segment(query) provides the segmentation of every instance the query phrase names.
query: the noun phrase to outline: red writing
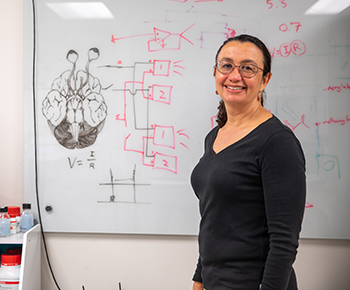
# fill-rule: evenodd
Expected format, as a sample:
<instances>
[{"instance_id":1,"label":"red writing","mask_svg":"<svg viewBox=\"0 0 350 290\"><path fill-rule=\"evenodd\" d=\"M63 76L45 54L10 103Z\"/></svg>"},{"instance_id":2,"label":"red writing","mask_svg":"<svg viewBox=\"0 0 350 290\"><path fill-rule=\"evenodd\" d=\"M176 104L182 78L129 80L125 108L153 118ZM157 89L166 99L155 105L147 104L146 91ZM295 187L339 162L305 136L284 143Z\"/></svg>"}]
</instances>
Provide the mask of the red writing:
<instances>
[{"instance_id":1,"label":"red writing","mask_svg":"<svg viewBox=\"0 0 350 290\"><path fill-rule=\"evenodd\" d=\"M321 122L323 123L316 122L315 125L318 126L322 124L332 124L332 123L344 125L348 122L350 121L350 119L347 114L346 119L340 119L336 120L332 117L328 120Z\"/></svg>"},{"instance_id":2,"label":"red writing","mask_svg":"<svg viewBox=\"0 0 350 290\"><path fill-rule=\"evenodd\" d=\"M115 38L112 34L111 40L115 45L117 41L124 39L136 37L147 36L153 35L153 39L148 41L148 48L149 52L152 52L164 50L180 50L182 38L187 41L193 45L193 43L188 39L184 37L184 33L196 24L192 24L192 25L180 33L173 33L159 29L154 27L153 29L153 33L148 33L139 35L135 35Z\"/></svg>"},{"instance_id":3,"label":"red writing","mask_svg":"<svg viewBox=\"0 0 350 290\"><path fill-rule=\"evenodd\" d=\"M280 5L278 4L274 5L272 0L267 0L266 2L269 6L268 10L269 9L272 9L273 7L278 8L285 8L287 7L287 3L285 3L285 0L279 0L280 4Z\"/></svg>"},{"instance_id":4,"label":"red writing","mask_svg":"<svg viewBox=\"0 0 350 290\"><path fill-rule=\"evenodd\" d=\"M233 29L227 28L228 32L226 34L225 32L226 39L231 38L229 37L234 37L236 35L236 31Z\"/></svg>"},{"instance_id":5,"label":"red writing","mask_svg":"<svg viewBox=\"0 0 350 290\"><path fill-rule=\"evenodd\" d=\"M290 27L286 24L284 23L280 25L279 28L280 31L285 32L290 31ZM300 27L303 26L299 23L301 22L291 22L290 25L291 26L294 28L295 25L296 32L298 32Z\"/></svg>"},{"instance_id":6,"label":"red writing","mask_svg":"<svg viewBox=\"0 0 350 290\"><path fill-rule=\"evenodd\" d=\"M284 122L293 132L299 125L303 125L307 128L310 129L310 127L305 124L305 115L304 113L301 117L301 122L298 123L298 124L294 126L292 125L286 120Z\"/></svg>"},{"instance_id":7,"label":"red writing","mask_svg":"<svg viewBox=\"0 0 350 290\"><path fill-rule=\"evenodd\" d=\"M305 208L310 208L315 207L313 205L307 202L306 201Z\"/></svg>"},{"instance_id":8,"label":"red writing","mask_svg":"<svg viewBox=\"0 0 350 290\"><path fill-rule=\"evenodd\" d=\"M343 88L344 89L350 89L350 85L348 84L344 85L342 84L339 86L330 86L327 88L323 90L326 91L332 91L341 92Z\"/></svg>"},{"instance_id":9,"label":"red writing","mask_svg":"<svg viewBox=\"0 0 350 290\"><path fill-rule=\"evenodd\" d=\"M305 43L300 40L296 39L298 40L295 40L290 43L283 43L277 51L275 47L270 53L272 58L275 56L275 52L278 56L279 55L282 57L287 57L291 55L291 53L297 56L300 56L306 53L306 47Z\"/></svg>"}]
</instances>

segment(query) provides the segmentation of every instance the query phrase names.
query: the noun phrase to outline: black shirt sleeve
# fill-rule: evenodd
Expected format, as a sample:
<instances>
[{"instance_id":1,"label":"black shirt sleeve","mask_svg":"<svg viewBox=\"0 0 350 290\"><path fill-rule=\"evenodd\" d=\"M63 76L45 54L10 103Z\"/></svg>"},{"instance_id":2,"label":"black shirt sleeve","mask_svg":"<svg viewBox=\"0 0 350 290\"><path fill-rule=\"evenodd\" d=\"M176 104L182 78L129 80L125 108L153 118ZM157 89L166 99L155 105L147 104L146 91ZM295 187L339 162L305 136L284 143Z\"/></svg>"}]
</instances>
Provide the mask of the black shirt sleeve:
<instances>
[{"instance_id":1,"label":"black shirt sleeve","mask_svg":"<svg viewBox=\"0 0 350 290\"><path fill-rule=\"evenodd\" d=\"M265 266L262 283L262 290L286 290L290 279L294 272L292 266L297 252L299 235L301 227L305 206L306 189L305 170L305 158L299 142L292 132L284 130L271 136L266 142L261 154L261 171L269 238L269 251Z\"/></svg>"},{"instance_id":2,"label":"black shirt sleeve","mask_svg":"<svg viewBox=\"0 0 350 290\"><path fill-rule=\"evenodd\" d=\"M201 272L202 268L201 261L200 257L199 257L196 269L194 274L192 280L198 282L203 283L202 276L201 277Z\"/></svg>"}]
</instances>

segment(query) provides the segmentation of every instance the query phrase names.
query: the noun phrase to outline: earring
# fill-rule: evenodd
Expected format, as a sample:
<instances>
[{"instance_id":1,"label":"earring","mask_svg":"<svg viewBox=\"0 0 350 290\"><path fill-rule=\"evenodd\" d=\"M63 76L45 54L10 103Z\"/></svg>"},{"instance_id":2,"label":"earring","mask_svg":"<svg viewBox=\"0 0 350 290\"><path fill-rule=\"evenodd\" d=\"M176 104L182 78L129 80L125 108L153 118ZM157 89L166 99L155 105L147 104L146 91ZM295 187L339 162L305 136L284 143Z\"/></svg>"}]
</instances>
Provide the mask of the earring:
<instances>
[{"instance_id":1,"label":"earring","mask_svg":"<svg viewBox=\"0 0 350 290\"><path fill-rule=\"evenodd\" d=\"M219 95L218 91L216 89L215 94L218 95Z\"/></svg>"}]
</instances>

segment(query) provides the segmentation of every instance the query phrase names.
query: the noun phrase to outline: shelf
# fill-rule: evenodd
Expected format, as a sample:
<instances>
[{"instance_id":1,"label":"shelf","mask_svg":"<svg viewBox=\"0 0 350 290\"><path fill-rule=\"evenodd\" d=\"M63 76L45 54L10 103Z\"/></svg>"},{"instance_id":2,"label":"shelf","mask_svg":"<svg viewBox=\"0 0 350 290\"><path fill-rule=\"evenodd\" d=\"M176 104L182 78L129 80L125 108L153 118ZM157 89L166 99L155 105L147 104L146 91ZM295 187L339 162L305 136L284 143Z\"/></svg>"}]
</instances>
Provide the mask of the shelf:
<instances>
[{"instance_id":1,"label":"shelf","mask_svg":"<svg viewBox=\"0 0 350 290\"><path fill-rule=\"evenodd\" d=\"M0 244L22 244L24 240L24 236L29 234L30 232L35 231L39 228L40 225L38 224L36 225L35 225L29 230L25 233L23 233L21 232L14 235L12 235L5 237L0 237Z\"/></svg>"},{"instance_id":2,"label":"shelf","mask_svg":"<svg viewBox=\"0 0 350 290\"><path fill-rule=\"evenodd\" d=\"M19 290L33 290L31 289L39 290L41 289L40 268L41 257L40 242L40 225L38 224L33 227L25 233L20 233L6 237L0 237L0 250L5 251L9 246L17 244L22 244L22 254L20 271L20 275Z\"/></svg>"},{"instance_id":3,"label":"shelf","mask_svg":"<svg viewBox=\"0 0 350 290\"><path fill-rule=\"evenodd\" d=\"M8 236L6 237L0 237L0 244L22 244L23 242L24 233L16 233L18 234Z\"/></svg>"},{"instance_id":4,"label":"shelf","mask_svg":"<svg viewBox=\"0 0 350 290\"><path fill-rule=\"evenodd\" d=\"M38 224L25 233L23 235L22 262L21 265L19 290L41 290L41 281L40 277L41 267L41 255L40 244L41 240L40 229L40 225Z\"/></svg>"}]
</instances>

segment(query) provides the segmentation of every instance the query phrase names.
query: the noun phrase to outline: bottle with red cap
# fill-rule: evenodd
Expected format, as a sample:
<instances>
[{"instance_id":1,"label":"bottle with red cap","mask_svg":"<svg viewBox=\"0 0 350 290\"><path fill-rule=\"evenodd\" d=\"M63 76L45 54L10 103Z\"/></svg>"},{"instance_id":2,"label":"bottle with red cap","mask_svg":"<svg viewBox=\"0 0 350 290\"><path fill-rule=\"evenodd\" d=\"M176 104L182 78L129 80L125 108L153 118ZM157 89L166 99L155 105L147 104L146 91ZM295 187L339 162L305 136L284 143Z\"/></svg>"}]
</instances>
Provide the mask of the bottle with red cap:
<instances>
[{"instance_id":1,"label":"bottle with red cap","mask_svg":"<svg viewBox=\"0 0 350 290\"><path fill-rule=\"evenodd\" d=\"M21 255L3 254L1 256L0 278L0 290L18 290L19 288L20 273Z\"/></svg>"},{"instance_id":2,"label":"bottle with red cap","mask_svg":"<svg viewBox=\"0 0 350 290\"><path fill-rule=\"evenodd\" d=\"M11 235L18 233L20 230L20 226L19 222L20 216L20 207L16 206L8 206L8 214L10 217L10 226L11 224L10 231Z\"/></svg>"}]
</instances>

